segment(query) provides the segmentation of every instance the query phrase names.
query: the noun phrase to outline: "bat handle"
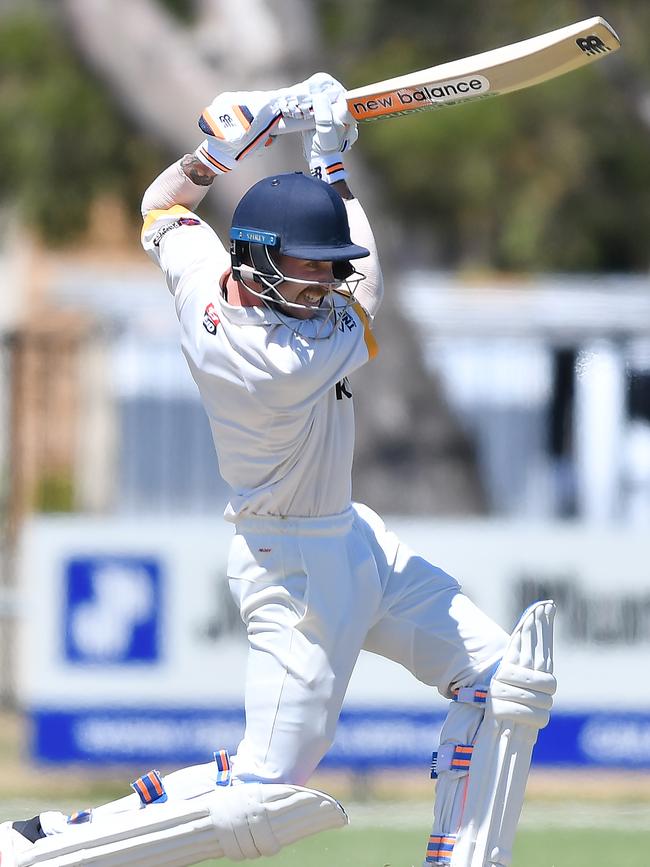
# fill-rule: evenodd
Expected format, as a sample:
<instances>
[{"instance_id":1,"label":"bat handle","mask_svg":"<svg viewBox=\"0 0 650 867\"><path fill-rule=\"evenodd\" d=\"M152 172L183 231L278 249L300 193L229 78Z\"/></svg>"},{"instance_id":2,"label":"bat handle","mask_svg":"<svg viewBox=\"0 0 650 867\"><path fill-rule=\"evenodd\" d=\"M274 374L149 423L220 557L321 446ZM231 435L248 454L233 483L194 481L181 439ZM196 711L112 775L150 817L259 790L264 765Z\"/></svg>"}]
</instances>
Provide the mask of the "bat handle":
<instances>
[{"instance_id":1,"label":"bat handle","mask_svg":"<svg viewBox=\"0 0 650 867\"><path fill-rule=\"evenodd\" d=\"M279 135L300 132L307 130L314 129L315 125L313 118L299 119L284 117L282 117L273 131L273 135Z\"/></svg>"}]
</instances>

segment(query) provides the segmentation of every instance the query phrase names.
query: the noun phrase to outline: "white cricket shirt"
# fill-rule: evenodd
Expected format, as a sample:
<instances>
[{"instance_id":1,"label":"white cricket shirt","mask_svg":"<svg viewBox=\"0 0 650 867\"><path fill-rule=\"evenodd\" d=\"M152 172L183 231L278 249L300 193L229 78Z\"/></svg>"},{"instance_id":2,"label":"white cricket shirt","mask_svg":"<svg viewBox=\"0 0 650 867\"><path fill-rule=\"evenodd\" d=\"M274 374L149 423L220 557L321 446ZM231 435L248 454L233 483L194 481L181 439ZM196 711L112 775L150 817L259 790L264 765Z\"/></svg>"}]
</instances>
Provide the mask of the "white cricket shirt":
<instances>
[{"instance_id":1,"label":"white cricket shirt","mask_svg":"<svg viewBox=\"0 0 650 867\"><path fill-rule=\"evenodd\" d=\"M181 325L182 347L208 416L222 476L233 492L224 516L233 522L243 515L314 517L340 514L350 505L354 431L353 403L347 376L377 352L366 314L357 304L347 310L331 338L313 339L321 322L288 318L283 322L265 307L241 307L228 304L221 295L220 280L230 266L230 256L211 228L188 209L178 205L166 210L148 212L142 233L143 247L163 271ZM367 239L356 234L354 241L374 251L371 234Z\"/></svg>"}]
</instances>

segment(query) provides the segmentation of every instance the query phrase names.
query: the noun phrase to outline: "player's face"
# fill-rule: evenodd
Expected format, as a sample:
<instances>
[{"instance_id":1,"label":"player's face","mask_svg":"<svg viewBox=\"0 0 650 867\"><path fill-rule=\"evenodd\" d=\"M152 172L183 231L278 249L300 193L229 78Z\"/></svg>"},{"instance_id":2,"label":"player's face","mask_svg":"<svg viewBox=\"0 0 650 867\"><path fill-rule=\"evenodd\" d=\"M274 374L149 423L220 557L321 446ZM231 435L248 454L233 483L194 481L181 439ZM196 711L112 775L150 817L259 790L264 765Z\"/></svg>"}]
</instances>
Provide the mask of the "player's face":
<instances>
[{"instance_id":1,"label":"player's face","mask_svg":"<svg viewBox=\"0 0 650 867\"><path fill-rule=\"evenodd\" d=\"M287 307L285 312L292 317L302 319L308 319L314 316L326 295L339 283L335 280L332 269L332 262L299 259L281 254L275 257L279 270L287 277L307 281L307 285L303 285L285 281L278 286L279 291L289 303L303 305L299 307Z\"/></svg>"}]
</instances>

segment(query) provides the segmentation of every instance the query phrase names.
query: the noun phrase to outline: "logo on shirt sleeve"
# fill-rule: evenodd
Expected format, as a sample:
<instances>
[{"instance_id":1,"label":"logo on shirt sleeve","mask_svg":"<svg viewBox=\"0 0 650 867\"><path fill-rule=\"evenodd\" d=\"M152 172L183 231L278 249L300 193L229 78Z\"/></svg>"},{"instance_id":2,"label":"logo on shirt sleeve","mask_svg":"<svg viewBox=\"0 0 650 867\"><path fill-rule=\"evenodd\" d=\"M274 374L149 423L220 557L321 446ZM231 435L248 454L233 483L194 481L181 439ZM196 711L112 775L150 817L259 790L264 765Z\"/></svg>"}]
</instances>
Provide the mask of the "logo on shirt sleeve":
<instances>
[{"instance_id":1,"label":"logo on shirt sleeve","mask_svg":"<svg viewBox=\"0 0 650 867\"><path fill-rule=\"evenodd\" d=\"M205 308L203 320L203 326L207 332L213 335L216 334L217 328L220 322L220 320L213 303L210 302Z\"/></svg>"},{"instance_id":2,"label":"logo on shirt sleeve","mask_svg":"<svg viewBox=\"0 0 650 867\"><path fill-rule=\"evenodd\" d=\"M159 246L162 239L168 232L173 230L182 226L193 226L200 225L201 221L199 219L192 217L182 217L164 225L156 234L153 239L154 246Z\"/></svg>"}]
</instances>

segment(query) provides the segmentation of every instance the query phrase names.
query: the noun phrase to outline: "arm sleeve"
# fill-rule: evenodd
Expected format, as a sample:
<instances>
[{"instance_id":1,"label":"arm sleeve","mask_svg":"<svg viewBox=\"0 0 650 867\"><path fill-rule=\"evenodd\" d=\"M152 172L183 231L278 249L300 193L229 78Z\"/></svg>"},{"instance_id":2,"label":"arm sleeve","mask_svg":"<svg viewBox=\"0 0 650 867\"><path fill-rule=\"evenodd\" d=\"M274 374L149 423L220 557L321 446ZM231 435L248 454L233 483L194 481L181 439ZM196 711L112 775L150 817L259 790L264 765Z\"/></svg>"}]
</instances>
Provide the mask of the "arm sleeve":
<instances>
[{"instance_id":1,"label":"arm sleeve","mask_svg":"<svg viewBox=\"0 0 650 867\"><path fill-rule=\"evenodd\" d=\"M151 210L163 210L168 209L177 204L185 207L192 211L201 203L211 185L197 185L186 176L182 168L180 159L162 172L151 184L144 193L141 208L143 219Z\"/></svg>"},{"instance_id":2,"label":"arm sleeve","mask_svg":"<svg viewBox=\"0 0 650 867\"><path fill-rule=\"evenodd\" d=\"M376 314L383 296L383 279L374 236L365 212L357 199L349 199L345 202L350 228L350 232L353 242L367 248L371 252L369 257L355 261L355 266L366 278L359 284L355 293L355 299L363 308L371 318Z\"/></svg>"}]
</instances>

